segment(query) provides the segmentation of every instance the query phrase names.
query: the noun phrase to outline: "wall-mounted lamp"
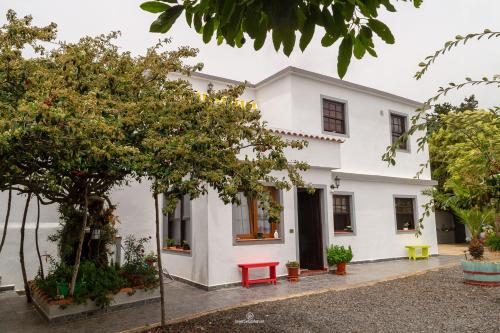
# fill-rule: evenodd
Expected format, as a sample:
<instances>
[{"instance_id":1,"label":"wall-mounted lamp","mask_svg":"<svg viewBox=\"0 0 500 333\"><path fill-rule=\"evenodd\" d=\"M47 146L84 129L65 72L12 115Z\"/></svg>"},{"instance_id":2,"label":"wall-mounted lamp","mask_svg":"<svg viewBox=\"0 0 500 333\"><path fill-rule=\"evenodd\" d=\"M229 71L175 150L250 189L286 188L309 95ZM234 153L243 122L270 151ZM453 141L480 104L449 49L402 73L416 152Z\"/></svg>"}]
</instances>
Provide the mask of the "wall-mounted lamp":
<instances>
[{"instance_id":1,"label":"wall-mounted lamp","mask_svg":"<svg viewBox=\"0 0 500 333\"><path fill-rule=\"evenodd\" d=\"M340 187L340 179L337 175L334 179L334 184L330 185L331 190L334 190Z\"/></svg>"},{"instance_id":2,"label":"wall-mounted lamp","mask_svg":"<svg viewBox=\"0 0 500 333\"><path fill-rule=\"evenodd\" d=\"M210 93L213 89L214 86L212 82L209 82L207 86L207 92L208 92Z\"/></svg>"}]
</instances>

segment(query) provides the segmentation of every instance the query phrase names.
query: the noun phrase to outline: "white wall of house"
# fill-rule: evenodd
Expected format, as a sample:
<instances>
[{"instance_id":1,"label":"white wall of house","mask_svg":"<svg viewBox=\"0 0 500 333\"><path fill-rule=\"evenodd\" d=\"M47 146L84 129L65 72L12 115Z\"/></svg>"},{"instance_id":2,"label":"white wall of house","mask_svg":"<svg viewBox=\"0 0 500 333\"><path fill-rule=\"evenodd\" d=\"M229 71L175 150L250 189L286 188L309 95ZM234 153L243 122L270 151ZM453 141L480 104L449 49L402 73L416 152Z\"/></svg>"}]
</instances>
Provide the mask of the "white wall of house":
<instances>
[{"instance_id":1,"label":"white wall of house","mask_svg":"<svg viewBox=\"0 0 500 333\"><path fill-rule=\"evenodd\" d=\"M381 157L387 146L391 144L390 111L407 114L410 118L416 106L401 103L377 96L297 75L292 75L293 109L292 108L293 129L303 132L332 135L322 131L322 108L321 101L323 97L345 103L347 111L348 123L347 135L339 135L346 138L341 148L342 152L341 158L342 169L354 172L395 176L412 178L416 173L418 165L427 161L427 152L417 154L416 143L417 136L412 136L410 143L410 153L404 152L398 153L397 165L389 168L386 162L382 161ZM430 170L426 169L421 178L430 179ZM266 117L268 111L262 111Z\"/></svg>"},{"instance_id":2,"label":"white wall of house","mask_svg":"<svg viewBox=\"0 0 500 333\"><path fill-rule=\"evenodd\" d=\"M333 236L332 243L346 246L351 244L354 255L353 261L361 261L403 257L408 256L404 245L423 244L431 245L430 254L438 254L434 215L427 217L424 222L425 227L422 232L422 236L416 238L415 231L396 231L396 225L394 201L394 196L415 196L417 210L414 215L418 218L422 215L422 205L428 202L429 198L420 193L426 186L376 182L357 181L343 180L340 187L334 193L348 192L352 194L354 205L354 234L334 234L332 229ZM333 215L328 225L333 228Z\"/></svg>"},{"instance_id":3,"label":"white wall of house","mask_svg":"<svg viewBox=\"0 0 500 333\"><path fill-rule=\"evenodd\" d=\"M286 191L282 192L284 209L283 214L283 229L285 232L280 236L284 238L284 242L278 242L270 244L266 244L262 242L250 244L243 242L237 245L233 245L232 218L232 209L231 205L226 205L220 200L215 192L211 191L208 195L208 208L209 224L208 241L209 249L208 253L209 259L209 282L210 286L214 286L241 281L241 277L240 270L237 265L243 263L278 261L282 264L277 269L277 275L283 275L287 272L284 263L288 260L295 260L296 254L295 234L289 234L289 229L295 229L294 196L294 191ZM268 273L268 269L255 269L250 272L252 277L258 276L264 276Z\"/></svg>"}]
</instances>

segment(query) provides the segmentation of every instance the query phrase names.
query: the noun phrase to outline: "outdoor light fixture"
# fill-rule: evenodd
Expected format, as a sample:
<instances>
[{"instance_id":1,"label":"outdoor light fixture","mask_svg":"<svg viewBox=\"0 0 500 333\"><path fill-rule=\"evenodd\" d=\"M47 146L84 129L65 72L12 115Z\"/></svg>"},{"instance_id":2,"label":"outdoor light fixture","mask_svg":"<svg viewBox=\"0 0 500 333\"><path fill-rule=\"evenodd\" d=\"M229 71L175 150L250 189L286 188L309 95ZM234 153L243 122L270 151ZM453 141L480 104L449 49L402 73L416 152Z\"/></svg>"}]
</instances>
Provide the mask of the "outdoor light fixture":
<instances>
[{"instance_id":1,"label":"outdoor light fixture","mask_svg":"<svg viewBox=\"0 0 500 333\"><path fill-rule=\"evenodd\" d=\"M210 83L207 85L207 92L211 92L212 91L214 86L212 82L208 82Z\"/></svg>"},{"instance_id":2,"label":"outdoor light fixture","mask_svg":"<svg viewBox=\"0 0 500 333\"><path fill-rule=\"evenodd\" d=\"M340 187L340 179L337 175L334 179L334 184L330 185L331 190L334 190Z\"/></svg>"},{"instance_id":3,"label":"outdoor light fixture","mask_svg":"<svg viewBox=\"0 0 500 333\"><path fill-rule=\"evenodd\" d=\"M91 239L97 240L95 239L100 239L101 235L101 229L97 228L95 230L94 228L92 232Z\"/></svg>"}]
</instances>

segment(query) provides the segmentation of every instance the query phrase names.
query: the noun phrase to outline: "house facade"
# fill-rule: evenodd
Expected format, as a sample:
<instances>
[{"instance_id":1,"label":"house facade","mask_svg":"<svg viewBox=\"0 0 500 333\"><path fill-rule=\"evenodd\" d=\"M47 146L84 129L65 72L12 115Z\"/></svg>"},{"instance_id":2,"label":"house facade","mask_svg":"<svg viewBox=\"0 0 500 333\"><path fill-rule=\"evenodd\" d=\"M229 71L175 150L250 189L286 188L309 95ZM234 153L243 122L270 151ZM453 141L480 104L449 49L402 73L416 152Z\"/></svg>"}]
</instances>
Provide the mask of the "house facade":
<instances>
[{"instance_id":1,"label":"house facade","mask_svg":"<svg viewBox=\"0 0 500 333\"><path fill-rule=\"evenodd\" d=\"M430 200L420 192L436 183L430 178L430 170L426 169L419 179L414 178L420 164L428 160L428 150L417 152L417 136L413 136L398 150L396 166L388 167L381 157L387 146L407 129L414 110L420 106L418 102L384 92L293 67L288 67L256 84L249 84L241 97L243 101L254 103L273 132L287 139L305 139L310 145L301 151L289 150L288 159L306 161L311 168L302 174L306 184L317 189L312 195L304 188L295 188L289 191L279 191L267 184L273 198L281 203L283 209L279 223L272 225L267 222L257 203L241 194L241 205L225 205L214 191L192 201L187 197L180 202L174 214L162 217L163 263L171 275L207 290L241 282L239 263L278 261L277 276L286 275L285 262L298 260L302 269L319 270L327 268L326 249L330 244L349 245L353 248L354 262L400 258L406 255L405 244L431 244L430 253L437 254L436 229L434 215L425 218L422 236L417 238L414 230L422 211L421 206ZM124 238L128 233L140 236L154 235L154 206L147 181L113 191L112 199L118 206L117 213L120 219L119 232ZM188 79L196 90L203 94L210 85L215 89L222 89L240 82L196 72ZM42 233L48 234L57 227L57 215L54 207L44 207L42 213ZM12 209L20 215L13 218L12 229L20 219L23 203L19 200ZM44 243L41 247L44 253L55 254L54 244ZM169 243L189 244L189 249L171 248ZM267 270L251 270L255 277L267 275ZM0 258L0 268L7 264L8 253ZM13 263L17 262L17 248L13 248ZM20 280L12 282L21 286ZM2 194L2 206L6 202Z\"/></svg>"},{"instance_id":2,"label":"house facade","mask_svg":"<svg viewBox=\"0 0 500 333\"><path fill-rule=\"evenodd\" d=\"M418 180L414 178L420 164L427 162L428 151L417 152L417 137L413 137L398 151L396 167L388 167L381 157L387 146L408 127L411 116L420 103L380 91L293 67L289 67L256 84L247 86L242 100L254 101L272 130L287 139L306 139L309 143L308 149L288 152L289 159L306 161L311 168L302 174L306 184L317 189L313 196L301 188L288 191L275 191L269 183L274 198L284 206L280 223L273 228L260 219L262 215L256 204L242 197L242 206L225 205L214 192L193 201L185 200L174 217L164 217L163 239L188 240L191 251L165 250L163 254L165 264L171 274L206 288L214 288L242 281L237 264L265 261L279 261L278 275L286 275L285 262L295 260L299 261L302 269L322 269L328 266L326 260L326 247L331 244L352 245L355 262L405 257L405 245L422 243L431 245L431 254L437 254L436 229L433 215L425 219L423 234L417 238L414 229L422 210L421 206L429 199L420 193L433 184L428 168ZM205 92L209 83L219 90L237 82L203 74L197 74L189 79L197 91ZM266 269L254 273L265 277ZM332 190L336 177L340 186ZM279 238L273 238L275 229Z\"/></svg>"}]
</instances>

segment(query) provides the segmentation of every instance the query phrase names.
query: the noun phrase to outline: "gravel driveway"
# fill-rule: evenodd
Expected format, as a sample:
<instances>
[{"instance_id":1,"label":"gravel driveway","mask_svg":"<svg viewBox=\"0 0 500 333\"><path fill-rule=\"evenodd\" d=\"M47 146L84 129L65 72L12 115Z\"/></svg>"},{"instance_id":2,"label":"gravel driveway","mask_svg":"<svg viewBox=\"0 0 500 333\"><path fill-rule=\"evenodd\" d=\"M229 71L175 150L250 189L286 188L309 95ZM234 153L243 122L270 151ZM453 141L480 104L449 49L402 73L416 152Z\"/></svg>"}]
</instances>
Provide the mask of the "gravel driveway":
<instances>
[{"instance_id":1,"label":"gravel driveway","mask_svg":"<svg viewBox=\"0 0 500 333\"><path fill-rule=\"evenodd\" d=\"M463 284L461 270L455 267L402 279L380 283L374 286L346 290L253 305L208 315L189 321L171 325L166 328L165 332L344 332L500 332L500 288L484 288Z\"/></svg>"}]
</instances>

